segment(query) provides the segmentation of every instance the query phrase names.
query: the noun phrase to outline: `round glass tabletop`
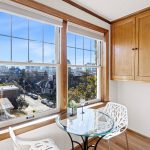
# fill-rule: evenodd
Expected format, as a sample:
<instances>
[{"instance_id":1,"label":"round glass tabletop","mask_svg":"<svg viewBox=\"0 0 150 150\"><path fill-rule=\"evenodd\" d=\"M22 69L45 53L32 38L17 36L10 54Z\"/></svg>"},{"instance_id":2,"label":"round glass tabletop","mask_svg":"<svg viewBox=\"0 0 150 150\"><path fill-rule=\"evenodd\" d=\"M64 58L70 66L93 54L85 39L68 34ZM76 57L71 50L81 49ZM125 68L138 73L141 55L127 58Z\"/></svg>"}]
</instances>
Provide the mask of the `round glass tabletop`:
<instances>
[{"instance_id":1,"label":"round glass tabletop","mask_svg":"<svg viewBox=\"0 0 150 150\"><path fill-rule=\"evenodd\" d=\"M72 116L73 115L68 114L65 112L61 114L56 118L56 122L58 126L67 132L73 134L83 136L94 137L99 136L103 136L110 132L111 132L112 129L114 125L114 122L112 118L111 118L106 114L97 109L84 109L84 113L82 113L82 109L80 108L77 109L77 114Z\"/></svg>"}]
</instances>

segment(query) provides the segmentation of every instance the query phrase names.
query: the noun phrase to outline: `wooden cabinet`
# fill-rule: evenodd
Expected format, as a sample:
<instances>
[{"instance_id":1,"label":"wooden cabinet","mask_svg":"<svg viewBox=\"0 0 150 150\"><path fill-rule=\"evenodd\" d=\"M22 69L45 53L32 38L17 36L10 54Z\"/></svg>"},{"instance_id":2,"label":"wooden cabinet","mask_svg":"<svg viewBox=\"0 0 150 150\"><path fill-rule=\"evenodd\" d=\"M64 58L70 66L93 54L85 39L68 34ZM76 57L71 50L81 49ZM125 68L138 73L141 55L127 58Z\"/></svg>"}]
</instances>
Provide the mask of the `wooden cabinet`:
<instances>
[{"instance_id":1,"label":"wooden cabinet","mask_svg":"<svg viewBox=\"0 0 150 150\"><path fill-rule=\"evenodd\" d=\"M114 80L133 80L146 81L150 81L150 10L145 12L137 15L133 17L122 20L112 24L112 52L111 57L112 69L111 78Z\"/></svg>"},{"instance_id":2,"label":"wooden cabinet","mask_svg":"<svg viewBox=\"0 0 150 150\"><path fill-rule=\"evenodd\" d=\"M136 46L138 49L137 51L136 49L135 71L135 78L136 80L145 81L150 81L150 11L137 15L136 20Z\"/></svg>"},{"instance_id":3,"label":"wooden cabinet","mask_svg":"<svg viewBox=\"0 0 150 150\"><path fill-rule=\"evenodd\" d=\"M112 79L116 79L133 80L134 78L134 51L132 50L135 46L135 17L131 17L133 18L126 19L122 21L115 23L112 26Z\"/></svg>"}]
</instances>

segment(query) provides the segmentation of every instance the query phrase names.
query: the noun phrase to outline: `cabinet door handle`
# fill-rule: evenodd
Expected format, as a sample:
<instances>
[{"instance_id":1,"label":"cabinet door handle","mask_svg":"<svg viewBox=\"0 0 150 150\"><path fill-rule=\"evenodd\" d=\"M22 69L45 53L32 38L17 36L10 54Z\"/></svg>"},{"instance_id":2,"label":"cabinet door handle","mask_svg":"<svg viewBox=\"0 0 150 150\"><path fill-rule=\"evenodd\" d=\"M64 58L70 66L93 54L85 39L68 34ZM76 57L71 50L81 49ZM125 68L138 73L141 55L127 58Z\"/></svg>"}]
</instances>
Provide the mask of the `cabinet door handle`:
<instances>
[{"instance_id":1,"label":"cabinet door handle","mask_svg":"<svg viewBox=\"0 0 150 150\"><path fill-rule=\"evenodd\" d=\"M135 50L135 48L132 48L132 50Z\"/></svg>"},{"instance_id":2,"label":"cabinet door handle","mask_svg":"<svg viewBox=\"0 0 150 150\"><path fill-rule=\"evenodd\" d=\"M138 50L138 48L135 48L135 50Z\"/></svg>"}]
</instances>

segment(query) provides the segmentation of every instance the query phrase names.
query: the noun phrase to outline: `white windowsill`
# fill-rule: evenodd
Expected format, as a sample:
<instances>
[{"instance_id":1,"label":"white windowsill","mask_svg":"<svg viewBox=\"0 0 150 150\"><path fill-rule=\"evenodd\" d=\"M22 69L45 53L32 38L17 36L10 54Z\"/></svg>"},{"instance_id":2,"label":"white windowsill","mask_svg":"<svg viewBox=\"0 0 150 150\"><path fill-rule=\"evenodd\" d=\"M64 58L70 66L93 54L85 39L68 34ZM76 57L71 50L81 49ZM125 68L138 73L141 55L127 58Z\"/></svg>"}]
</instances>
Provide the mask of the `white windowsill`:
<instances>
[{"instance_id":1,"label":"white windowsill","mask_svg":"<svg viewBox=\"0 0 150 150\"><path fill-rule=\"evenodd\" d=\"M15 130L20 129L26 127L40 123L42 123L42 122L54 119L60 114L58 113L59 114L54 114L50 116L41 118L40 119L32 120L30 122L19 124L21 125L17 125L12 128ZM104 104L103 102L96 102L98 103L89 104L86 106L84 107L86 108L90 108L98 106ZM8 129L7 128L5 129L0 130L0 134L8 133Z\"/></svg>"}]
</instances>

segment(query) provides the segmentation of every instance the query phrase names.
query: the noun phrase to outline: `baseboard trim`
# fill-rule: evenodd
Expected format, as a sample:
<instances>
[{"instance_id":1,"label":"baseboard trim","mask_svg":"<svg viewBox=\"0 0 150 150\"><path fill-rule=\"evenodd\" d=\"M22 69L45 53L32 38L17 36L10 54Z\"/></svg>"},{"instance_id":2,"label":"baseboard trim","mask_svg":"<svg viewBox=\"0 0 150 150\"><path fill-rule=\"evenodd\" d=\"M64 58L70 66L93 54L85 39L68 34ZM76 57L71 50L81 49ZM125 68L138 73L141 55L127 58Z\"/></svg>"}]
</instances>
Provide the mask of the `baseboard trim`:
<instances>
[{"instance_id":1,"label":"baseboard trim","mask_svg":"<svg viewBox=\"0 0 150 150\"><path fill-rule=\"evenodd\" d=\"M150 137L144 135L138 132L128 128L127 131L129 133L133 134L139 138L143 139L149 142L150 142Z\"/></svg>"}]
</instances>

